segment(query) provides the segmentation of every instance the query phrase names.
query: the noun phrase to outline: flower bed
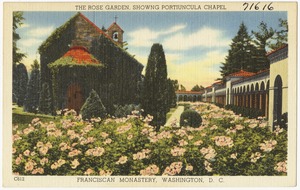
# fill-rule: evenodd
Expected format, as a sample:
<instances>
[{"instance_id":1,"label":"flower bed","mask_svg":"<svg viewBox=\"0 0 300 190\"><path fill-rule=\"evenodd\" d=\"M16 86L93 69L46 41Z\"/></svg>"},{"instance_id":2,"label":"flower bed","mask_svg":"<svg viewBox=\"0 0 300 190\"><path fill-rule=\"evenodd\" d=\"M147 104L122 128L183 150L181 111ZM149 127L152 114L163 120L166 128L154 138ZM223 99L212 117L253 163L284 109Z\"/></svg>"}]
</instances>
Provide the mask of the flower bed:
<instances>
[{"instance_id":1,"label":"flower bed","mask_svg":"<svg viewBox=\"0 0 300 190\"><path fill-rule=\"evenodd\" d=\"M203 124L197 128L186 127L180 128L175 123L167 127L162 127L158 133L149 124L151 116L144 118L136 112L125 118L110 118L103 121L96 118L88 122L83 120L71 111L66 112L64 118L57 122L42 123L37 117L29 124L21 124L13 126L13 173L21 175L142 175L227 175L231 176L236 175L287 175L287 132L279 128L272 132L263 118L255 119L248 119L236 115L231 111L221 109L214 105L203 103L191 104L191 108L201 114Z\"/></svg>"}]
</instances>

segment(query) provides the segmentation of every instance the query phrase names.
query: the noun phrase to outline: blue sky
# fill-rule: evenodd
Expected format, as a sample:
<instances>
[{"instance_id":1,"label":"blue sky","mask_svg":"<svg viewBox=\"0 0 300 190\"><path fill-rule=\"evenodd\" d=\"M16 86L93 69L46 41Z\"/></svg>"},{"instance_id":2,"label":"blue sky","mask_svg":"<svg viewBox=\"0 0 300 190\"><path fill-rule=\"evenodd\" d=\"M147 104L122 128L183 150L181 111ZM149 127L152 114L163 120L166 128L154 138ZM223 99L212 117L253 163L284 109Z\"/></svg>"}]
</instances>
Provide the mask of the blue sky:
<instances>
[{"instance_id":1,"label":"blue sky","mask_svg":"<svg viewBox=\"0 0 300 190\"><path fill-rule=\"evenodd\" d=\"M227 54L231 40L236 34L241 23L244 22L248 29L249 34L252 30L257 31L257 27L261 21L266 22L270 28L278 29L278 18L287 19L287 12L81 12L86 16L100 28L103 26L108 27L114 20L115 14L118 17L117 22L124 31L124 41L128 41L128 53L135 55L135 58L145 65L153 43L160 43L163 45L167 61L168 75L170 78L179 80L179 83L184 85L188 90L197 84L207 86L213 83L220 75L220 66ZM37 50L40 45L56 28L60 26L77 12L24 12L24 25L17 30L21 37L17 44L21 51L27 53L27 58L23 60L24 64L29 68L35 58L40 59Z\"/></svg>"}]
</instances>

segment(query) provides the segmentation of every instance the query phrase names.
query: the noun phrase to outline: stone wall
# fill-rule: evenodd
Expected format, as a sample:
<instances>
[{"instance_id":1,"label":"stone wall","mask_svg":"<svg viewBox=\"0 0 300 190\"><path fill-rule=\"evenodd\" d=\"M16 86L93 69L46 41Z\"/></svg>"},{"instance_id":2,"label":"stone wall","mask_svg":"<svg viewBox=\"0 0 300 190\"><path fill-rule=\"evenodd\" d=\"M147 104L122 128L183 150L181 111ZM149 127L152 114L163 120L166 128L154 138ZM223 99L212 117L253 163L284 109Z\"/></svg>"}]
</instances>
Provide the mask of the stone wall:
<instances>
[{"instance_id":1,"label":"stone wall","mask_svg":"<svg viewBox=\"0 0 300 190\"><path fill-rule=\"evenodd\" d=\"M96 26L93 26L93 23L91 23L88 21L82 16L78 16L75 21L75 37L72 41L72 46L83 46L87 48L89 50L91 46L93 39L98 38L101 33L97 30Z\"/></svg>"}]
</instances>

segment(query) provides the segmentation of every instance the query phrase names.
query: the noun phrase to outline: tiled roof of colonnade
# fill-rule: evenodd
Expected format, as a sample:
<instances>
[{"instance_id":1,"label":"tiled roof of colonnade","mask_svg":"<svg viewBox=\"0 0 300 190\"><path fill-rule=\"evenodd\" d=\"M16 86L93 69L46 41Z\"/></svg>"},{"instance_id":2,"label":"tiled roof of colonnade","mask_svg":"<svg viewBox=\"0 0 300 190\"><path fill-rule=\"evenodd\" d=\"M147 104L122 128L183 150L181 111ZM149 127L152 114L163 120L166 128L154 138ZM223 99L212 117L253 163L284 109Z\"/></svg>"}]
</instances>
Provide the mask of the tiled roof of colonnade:
<instances>
[{"instance_id":1,"label":"tiled roof of colonnade","mask_svg":"<svg viewBox=\"0 0 300 190\"><path fill-rule=\"evenodd\" d=\"M269 75L269 71L271 70L267 69L266 70L260 71L256 73L254 73L254 75L247 77L241 79L236 81L232 82L232 84L236 84L252 80L256 78L260 78L258 77Z\"/></svg>"}]
</instances>

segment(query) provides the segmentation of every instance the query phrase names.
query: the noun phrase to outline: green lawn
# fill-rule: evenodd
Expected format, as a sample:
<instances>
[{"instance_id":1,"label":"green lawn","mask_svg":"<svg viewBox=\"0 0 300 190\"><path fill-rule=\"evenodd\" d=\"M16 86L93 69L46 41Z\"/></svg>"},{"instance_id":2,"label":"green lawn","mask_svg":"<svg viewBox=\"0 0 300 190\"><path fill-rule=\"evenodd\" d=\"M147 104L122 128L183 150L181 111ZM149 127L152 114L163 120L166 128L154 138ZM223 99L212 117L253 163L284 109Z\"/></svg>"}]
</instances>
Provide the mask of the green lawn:
<instances>
[{"instance_id":1,"label":"green lawn","mask_svg":"<svg viewBox=\"0 0 300 190\"><path fill-rule=\"evenodd\" d=\"M27 124L31 123L32 119L36 118L37 117L41 119L41 121L46 122L53 121L58 118L56 115L56 117L49 115L40 114L36 114L32 113L24 112L22 107L14 106L13 111L12 120L13 124Z\"/></svg>"}]
</instances>

